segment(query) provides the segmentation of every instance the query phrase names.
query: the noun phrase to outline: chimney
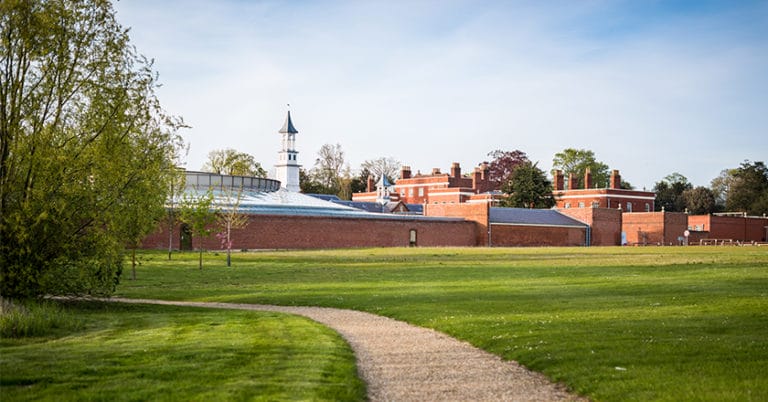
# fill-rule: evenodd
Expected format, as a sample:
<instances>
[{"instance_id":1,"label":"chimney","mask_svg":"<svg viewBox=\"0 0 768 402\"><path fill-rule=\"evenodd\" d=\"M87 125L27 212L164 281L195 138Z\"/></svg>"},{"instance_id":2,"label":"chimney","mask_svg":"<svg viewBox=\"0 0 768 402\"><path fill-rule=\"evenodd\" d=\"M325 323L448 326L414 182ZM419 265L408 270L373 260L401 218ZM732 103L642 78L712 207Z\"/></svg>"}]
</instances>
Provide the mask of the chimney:
<instances>
[{"instance_id":1,"label":"chimney","mask_svg":"<svg viewBox=\"0 0 768 402\"><path fill-rule=\"evenodd\" d=\"M564 190L564 175L562 170L557 170L555 171L554 180L554 186L556 191L560 191Z\"/></svg>"},{"instance_id":2,"label":"chimney","mask_svg":"<svg viewBox=\"0 0 768 402\"><path fill-rule=\"evenodd\" d=\"M400 178L403 179L407 179L411 178L411 170L410 166L402 166L400 174Z\"/></svg>"},{"instance_id":3,"label":"chimney","mask_svg":"<svg viewBox=\"0 0 768 402\"><path fill-rule=\"evenodd\" d=\"M610 177L610 188L615 189L620 189L621 187L621 178L619 172L619 170L613 170Z\"/></svg>"},{"instance_id":4,"label":"chimney","mask_svg":"<svg viewBox=\"0 0 768 402\"><path fill-rule=\"evenodd\" d=\"M373 192L375 188L375 180L373 176L371 175L369 175L367 180L366 187L366 192Z\"/></svg>"},{"instance_id":5,"label":"chimney","mask_svg":"<svg viewBox=\"0 0 768 402\"><path fill-rule=\"evenodd\" d=\"M482 177L481 169L478 165L478 167L475 167L472 177L473 183L472 181L472 186L475 191L479 193Z\"/></svg>"},{"instance_id":6,"label":"chimney","mask_svg":"<svg viewBox=\"0 0 768 402\"><path fill-rule=\"evenodd\" d=\"M431 173L433 176L436 175L440 175L441 173L439 168L433 168Z\"/></svg>"},{"instance_id":7,"label":"chimney","mask_svg":"<svg viewBox=\"0 0 768 402\"><path fill-rule=\"evenodd\" d=\"M451 177L456 178L460 178L461 176L461 170L460 165L458 162L454 162L451 166Z\"/></svg>"},{"instance_id":8,"label":"chimney","mask_svg":"<svg viewBox=\"0 0 768 402\"><path fill-rule=\"evenodd\" d=\"M585 172L584 183L585 189L591 189L593 185L592 180L592 176L590 168L586 168Z\"/></svg>"},{"instance_id":9,"label":"chimney","mask_svg":"<svg viewBox=\"0 0 768 402\"><path fill-rule=\"evenodd\" d=\"M568 180L568 190L576 190L578 185L578 181L574 173L569 173Z\"/></svg>"},{"instance_id":10,"label":"chimney","mask_svg":"<svg viewBox=\"0 0 768 402\"><path fill-rule=\"evenodd\" d=\"M482 175L481 176L481 180L486 181L488 180L489 166L488 162L483 162L480 167Z\"/></svg>"}]
</instances>

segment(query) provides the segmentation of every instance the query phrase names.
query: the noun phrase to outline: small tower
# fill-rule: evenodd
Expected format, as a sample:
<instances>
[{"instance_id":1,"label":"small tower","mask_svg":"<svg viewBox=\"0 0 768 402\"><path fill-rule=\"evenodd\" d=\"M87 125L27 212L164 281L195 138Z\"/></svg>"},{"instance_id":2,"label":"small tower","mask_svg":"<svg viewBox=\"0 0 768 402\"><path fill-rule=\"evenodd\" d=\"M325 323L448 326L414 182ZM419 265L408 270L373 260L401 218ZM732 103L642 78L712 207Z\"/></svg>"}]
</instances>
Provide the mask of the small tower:
<instances>
[{"instance_id":1,"label":"small tower","mask_svg":"<svg viewBox=\"0 0 768 402\"><path fill-rule=\"evenodd\" d=\"M295 136L298 132L294 126L291 119L290 110L289 110L284 124L279 132L282 136L281 143L281 149L278 154L279 156L278 163L275 165L276 169L276 179L281 182L281 187L289 191L296 192L300 192L299 171L300 166L297 161L297 156L298 152L295 148Z\"/></svg>"}]
</instances>

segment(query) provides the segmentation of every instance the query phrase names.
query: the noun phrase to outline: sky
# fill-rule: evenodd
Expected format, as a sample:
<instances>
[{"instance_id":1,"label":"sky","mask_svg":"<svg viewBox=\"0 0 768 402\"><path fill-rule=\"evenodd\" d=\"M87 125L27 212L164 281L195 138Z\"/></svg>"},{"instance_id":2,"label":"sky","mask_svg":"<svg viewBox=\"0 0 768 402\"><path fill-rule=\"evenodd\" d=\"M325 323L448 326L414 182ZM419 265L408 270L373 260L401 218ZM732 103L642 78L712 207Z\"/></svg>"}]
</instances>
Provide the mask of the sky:
<instances>
[{"instance_id":1,"label":"sky","mask_svg":"<svg viewBox=\"0 0 768 402\"><path fill-rule=\"evenodd\" d=\"M649 188L669 174L679 172L696 186L707 186L723 169L737 167L744 161L768 161L768 1L647 0L483 1L372 1L120 0L115 3L118 21L126 28L138 52L152 59L162 85L156 92L167 113L182 117L190 127L181 132L189 147L185 168L199 171L211 150L229 148L250 154L269 171L276 161L288 103L297 133L298 162L311 169L322 144L340 144L354 173L364 161L388 156L425 174L437 167L447 173L452 162L459 162L466 173L487 159L492 150L520 150L549 173L554 155L567 148L586 149L638 189Z\"/></svg>"}]
</instances>

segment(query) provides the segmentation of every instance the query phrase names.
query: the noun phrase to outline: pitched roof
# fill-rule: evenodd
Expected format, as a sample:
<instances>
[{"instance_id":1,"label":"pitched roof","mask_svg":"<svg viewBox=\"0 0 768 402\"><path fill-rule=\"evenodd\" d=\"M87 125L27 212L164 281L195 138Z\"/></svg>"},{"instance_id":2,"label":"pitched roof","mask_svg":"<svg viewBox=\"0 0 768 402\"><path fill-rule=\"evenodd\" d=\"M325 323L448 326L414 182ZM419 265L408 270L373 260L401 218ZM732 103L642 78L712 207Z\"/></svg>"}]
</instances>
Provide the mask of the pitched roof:
<instances>
[{"instance_id":1,"label":"pitched roof","mask_svg":"<svg viewBox=\"0 0 768 402\"><path fill-rule=\"evenodd\" d=\"M539 226L562 226L585 227L587 225L552 209L536 209L491 207L489 214L489 219L491 224L509 224Z\"/></svg>"},{"instance_id":2,"label":"pitched roof","mask_svg":"<svg viewBox=\"0 0 768 402\"><path fill-rule=\"evenodd\" d=\"M294 126L291 119L290 110L289 112L288 110L286 119L284 124L279 133L290 133L294 134L298 133L298 132Z\"/></svg>"}]
</instances>

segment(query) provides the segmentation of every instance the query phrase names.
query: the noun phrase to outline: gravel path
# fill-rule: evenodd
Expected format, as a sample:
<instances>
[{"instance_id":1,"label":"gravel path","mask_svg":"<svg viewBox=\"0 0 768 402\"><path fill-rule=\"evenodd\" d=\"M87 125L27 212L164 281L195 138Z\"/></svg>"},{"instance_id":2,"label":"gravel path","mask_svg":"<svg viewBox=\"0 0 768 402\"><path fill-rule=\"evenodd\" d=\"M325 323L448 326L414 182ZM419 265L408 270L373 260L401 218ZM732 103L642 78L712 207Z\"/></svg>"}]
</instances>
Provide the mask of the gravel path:
<instances>
[{"instance_id":1,"label":"gravel path","mask_svg":"<svg viewBox=\"0 0 768 402\"><path fill-rule=\"evenodd\" d=\"M515 362L505 361L498 357L436 331L418 327L388 318L358 311L315 307L292 307L246 304L200 302L189 302L112 298L114 302L143 303L280 312L304 316L334 329L349 343L356 355L358 370L362 379L367 383L368 397L371 401L528 401L583 400L579 397L568 393L562 386L552 383L543 375L528 370Z\"/></svg>"}]
</instances>

